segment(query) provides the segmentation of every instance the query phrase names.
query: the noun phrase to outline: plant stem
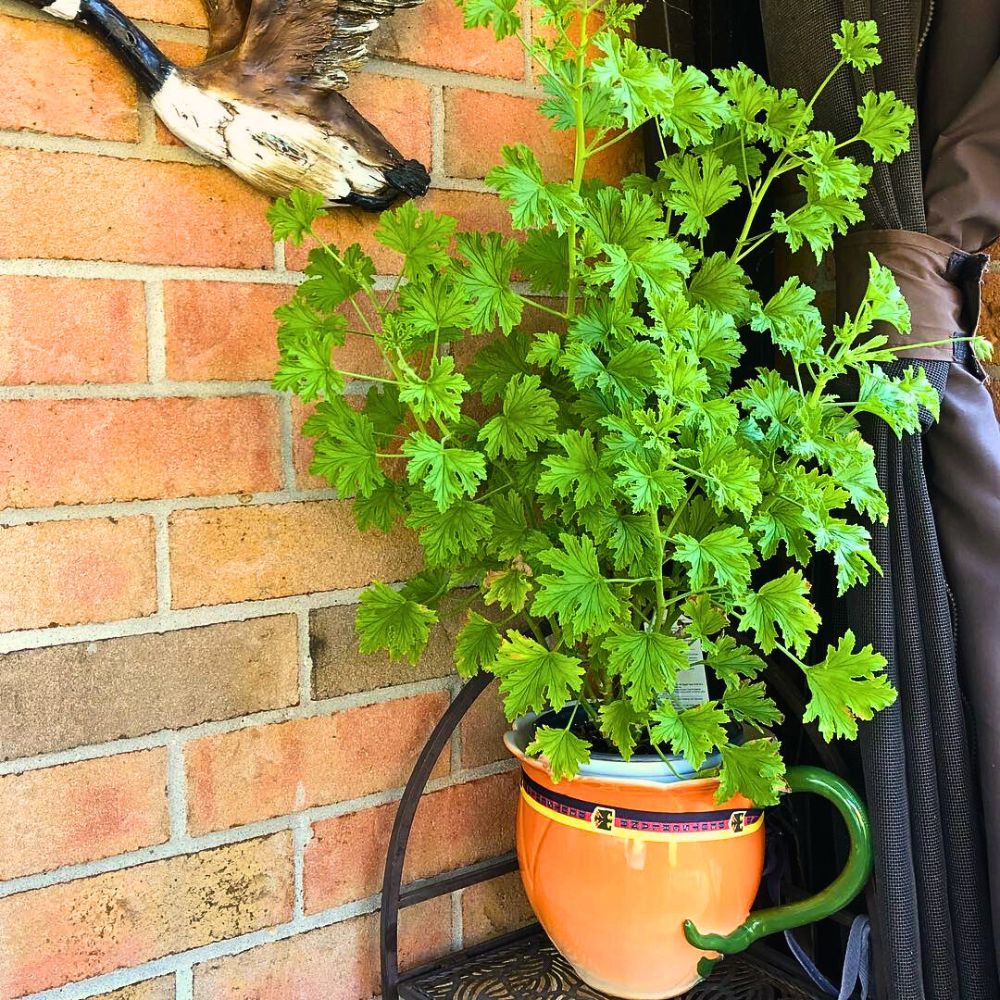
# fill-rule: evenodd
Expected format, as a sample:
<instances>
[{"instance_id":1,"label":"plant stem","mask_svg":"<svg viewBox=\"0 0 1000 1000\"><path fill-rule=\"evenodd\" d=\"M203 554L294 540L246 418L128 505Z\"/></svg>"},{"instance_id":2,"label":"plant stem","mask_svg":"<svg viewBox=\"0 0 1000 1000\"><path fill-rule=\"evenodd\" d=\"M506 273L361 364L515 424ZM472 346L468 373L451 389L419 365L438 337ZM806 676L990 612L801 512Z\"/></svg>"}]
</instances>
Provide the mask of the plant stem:
<instances>
[{"instance_id":1,"label":"plant stem","mask_svg":"<svg viewBox=\"0 0 1000 1000\"><path fill-rule=\"evenodd\" d=\"M650 513L651 517L651 529L653 544L657 554L656 562L658 573L654 581L656 585L655 595L656 599L656 617L653 628L653 632L659 632L662 628L666 610L666 603L664 591L663 566L664 562L664 542L659 519L659 510L655 506Z\"/></svg>"},{"instance_id":2,"label":"plant stem","mask_svg":"<svg viewBox=\"0 0 1000 1000\"><path fill-rule=\"evenodd\" d=\"M581 189L587 158L587 151L583 91L586 49L589 39L587 32L587 15L581 11L580 20L580 42L575 54L576 70L576 78L573 90L575 121L575 135L574 166L572 182L573 191L578 195ZM577 228L575 223L571 223L568 228L568 281L566 318L572 318L575 314L578 279L577 268Z\"/></svg>"}]
</instances>

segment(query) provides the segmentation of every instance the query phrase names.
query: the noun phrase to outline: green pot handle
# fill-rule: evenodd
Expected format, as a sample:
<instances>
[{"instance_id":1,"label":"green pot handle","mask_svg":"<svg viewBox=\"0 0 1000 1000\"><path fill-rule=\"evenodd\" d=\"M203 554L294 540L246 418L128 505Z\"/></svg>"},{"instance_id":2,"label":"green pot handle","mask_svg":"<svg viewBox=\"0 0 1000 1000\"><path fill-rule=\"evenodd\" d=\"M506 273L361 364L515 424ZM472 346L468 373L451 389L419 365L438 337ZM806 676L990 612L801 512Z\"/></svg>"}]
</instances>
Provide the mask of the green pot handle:
<instances>
[{"instance_id":1,"label":"green pot handle","mask_svg":"<svg viewBox=\"0 0 1000 1000\"><path fill-rule=\"evenodd\" d=\"M850 903L865 886L871 874L873 859L870 828L866 810L858 795L845 781L828 771L813 766L795 766L787 771L788 792L811 792L828 800L835 806L846 824L850 841L850 850L845 867L829 886L809 898L751 913L745 922L729 934L700 933L690 920L684 922L684 931L688 942L696 948L726 955L743 951L760 938L773 933L797 928L830 916ZM699 964L698 973L703 976L707 975L718 960L704 957Z\"/></svg>"}]
</instances>

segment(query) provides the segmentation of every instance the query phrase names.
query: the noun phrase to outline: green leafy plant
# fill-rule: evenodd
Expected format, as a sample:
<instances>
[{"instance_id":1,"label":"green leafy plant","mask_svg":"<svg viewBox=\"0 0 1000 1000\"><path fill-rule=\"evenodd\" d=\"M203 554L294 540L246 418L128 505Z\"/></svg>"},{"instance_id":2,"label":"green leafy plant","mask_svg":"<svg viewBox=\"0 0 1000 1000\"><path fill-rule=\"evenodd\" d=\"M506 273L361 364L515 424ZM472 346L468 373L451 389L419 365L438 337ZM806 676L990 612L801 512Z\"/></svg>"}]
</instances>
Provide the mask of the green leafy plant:
<instances>
[{"instance_id":1,"label":"green leafy plant","mask_svg":"<svg viewBox=\"0 0 1000 1000\"><path fill-rule=\"evenodd\" d=\"M918 429L920 406L935 411L938 398L918 366L896 379L878 366L897 357L874 323L909 331L909 313L890 273L872 259L870 285L858 310L827 332L812 289L793 276L766 300L754 289L742 263L771 239L821 255L856 221L871 169L847 154L853 146L887 161L907 147L914 114L890 93L865 95L855 138L846 143L812 127L813 100L771 86L744 65L705 75L629 38L635 3L543 0L530 48L553 132L568 133L575 154L570 180L548 179L529 147L509 146L486 180L509 206L515 235L456 232L456 220L406 204L383 215L374 238L400 256L398 281L375 280L373 263L357 244L341 251L316 235L319 201L299 192L275 204L269 216L276 239L313 240L304 281L279 313L281 362L273 384L317 405L304 430L316 439L313 469L352 502L361 529L386 532L402 522L418 534L427 567L399 589L379 582L362 594L357 620L361 649L416 661L445 608L465 616L454 651L459 674L495 673L510 717L572 706L558 724L541 725L528 752L547 756L556 779L573 775L599 739L629 758L641 746L700 765L714 752L721 754L721 800L739 790L760 804L773 803L783 785L784 763L769 728L782 718L759 676L770 653L801 667L810 695L804 720L816 720L825 738L856 737L858 722L894 701L883 658L849 632L825 652L810 649L820 623L802 569L818 550L832 555L841 591L878 572L863 519L885 521L888 511L857 416L873 413L900 435ZM655 129L664 154L655 177L635 175L612 187L589 175L593 158L642 127ZM832 42L840 58L826 79L879 62L875 24L845 22ZM466 24L492 26L499 39L521 30L516 0L465 0ZM330 354L350 332L372 340L385 366L378 376L340 370ZM715 678L716 696L690 706L671 700L677 679L694 662ZM746 222L726 251L704 249L715 212L741 202ZM777 179L788 176L802 188L801 207L763 219L762 205ZM775 367L749 369L741 360L749 338L770 338Z\"/></svg>"}]
</instances>

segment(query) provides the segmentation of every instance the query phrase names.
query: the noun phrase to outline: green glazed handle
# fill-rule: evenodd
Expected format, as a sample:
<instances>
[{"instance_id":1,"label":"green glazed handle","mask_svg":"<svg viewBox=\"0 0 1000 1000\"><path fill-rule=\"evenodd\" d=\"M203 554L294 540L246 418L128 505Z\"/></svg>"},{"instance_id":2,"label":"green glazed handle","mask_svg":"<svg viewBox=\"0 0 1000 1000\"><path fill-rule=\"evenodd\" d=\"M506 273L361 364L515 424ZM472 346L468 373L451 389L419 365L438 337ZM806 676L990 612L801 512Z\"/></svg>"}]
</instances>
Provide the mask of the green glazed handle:
<instances>
[{"instance_id":1,"label":"green glazed handle","mask_svg":"<svg viewBox=\"0 0 1000 1000\"><path fill-rule=\"evenodd\" d=\"M835 806L846 824L850 841L850 850L844 869L829 886L809 898L751 913L745 922L729 934L700 933L690 920L684 922L684 931L688 942L697 949L728 955L743 951L760 938L773 933L797 928L830 916L850 903L866 885L871 873L873 861L870 827L866 810L858 795L847 783L829 771L810 766L796 766L787 771L787 785L789 792L811 792L828 800ZM699 975L707 975L717 960L705 957L699 964Z\"/></svg>"}]
</instances>

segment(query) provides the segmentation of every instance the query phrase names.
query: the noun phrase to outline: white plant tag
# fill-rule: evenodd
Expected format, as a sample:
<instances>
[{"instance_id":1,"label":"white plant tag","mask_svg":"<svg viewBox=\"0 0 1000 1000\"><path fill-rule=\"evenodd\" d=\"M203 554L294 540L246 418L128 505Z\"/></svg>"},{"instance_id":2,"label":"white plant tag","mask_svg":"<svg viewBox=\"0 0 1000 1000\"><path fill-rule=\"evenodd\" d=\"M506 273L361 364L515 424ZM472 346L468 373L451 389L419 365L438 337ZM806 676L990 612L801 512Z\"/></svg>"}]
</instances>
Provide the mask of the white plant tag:
<instances>
[{"instance_id":1,"label":"white plant tag","mask_svg":"<svg viewBox=\"0 0 1000 1000\"><path fill-rule=\"evenodd\" d=\"M678 672L675 689L669 697L676 709L681 710L698 705L708 700L707 676L703 660L703 650L699 640L689 640L688 658L690 665L688 669ZM676 632L680 633L687 620L683 618L679 620Z\"/></svg>"}]
</instances>

